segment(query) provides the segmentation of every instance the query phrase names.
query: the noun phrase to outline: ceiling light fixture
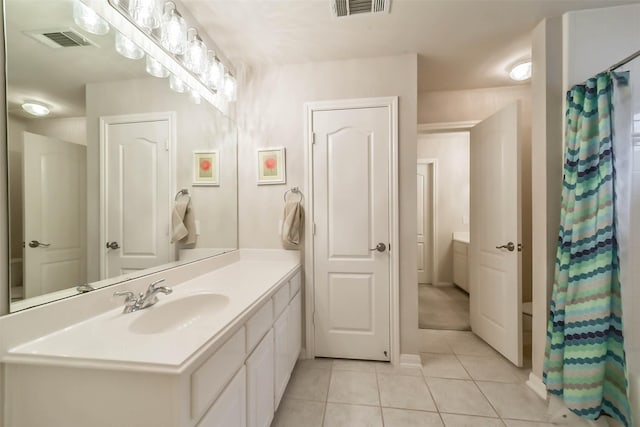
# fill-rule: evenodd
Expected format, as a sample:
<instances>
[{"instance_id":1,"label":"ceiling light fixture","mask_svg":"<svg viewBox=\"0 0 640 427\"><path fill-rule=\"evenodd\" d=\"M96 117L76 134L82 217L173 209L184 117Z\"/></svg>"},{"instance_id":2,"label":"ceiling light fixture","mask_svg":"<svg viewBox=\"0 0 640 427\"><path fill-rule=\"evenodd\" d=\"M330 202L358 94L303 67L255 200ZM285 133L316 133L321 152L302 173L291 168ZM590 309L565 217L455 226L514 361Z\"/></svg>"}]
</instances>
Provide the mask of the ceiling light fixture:
<instances>
[{"instance_id":1,"label":"ceiling light fixture","mask_svg":"<svg viewBox=\"0 0 640 427\"><path fill-rule=\"evenodd\" d=\"M189 70L198 75L203 75L206 71L208 58L207 57L207 48L205 44L199 36L197 30L194 28L189 28L187 32L187 45L183 60L184 64Z\"/></svg>"},{"instance_id":2,"label":"ceiling light fixture","mask_svg":"<svg viewBox=\"0 0 640 427\"><path fill-rule=\"evenodd\" d=\"M510 79L517 81L524 81L530 79L532 74L532 61L527 61L522 63L521 63L514 66L509 73Z\"/></svg>"},{"instance_id":3,"label":"ceiling light fixture","mask_svg":"<svg viewBox=\"0 0 640 427\"><path fill-rule=\"evenodd\" d=\"M33 101L29 101L23 103L21 107L25 111L30 114L34 116L41 117L46 116L50 113L50 109L45 105L41 103Z\"/></svg>"},{"instance_id":4,"label":"ceiling light fixture","mask_svg":"<svg viewBox=\"0 0 640 427\"><path fill-rule=\"evenodd\" d=\"M129 14L138 25L146 31L150 31L158 27L159 27L162 13L161 6L157 0L130 0L128 10Z\"/></svg>"},{"instance_id":5,"label":"ceiling light fixture","mask_svg":"<svg viewBox=\"0 0 640 427\"><path fill-rule=\"evenodd\" d=\"M147 73L155 77L161 78L165 78L169 76L169 71L159 62L151 56L147 54L146 61L146 69Z\"/></svg>"}]
</instances>

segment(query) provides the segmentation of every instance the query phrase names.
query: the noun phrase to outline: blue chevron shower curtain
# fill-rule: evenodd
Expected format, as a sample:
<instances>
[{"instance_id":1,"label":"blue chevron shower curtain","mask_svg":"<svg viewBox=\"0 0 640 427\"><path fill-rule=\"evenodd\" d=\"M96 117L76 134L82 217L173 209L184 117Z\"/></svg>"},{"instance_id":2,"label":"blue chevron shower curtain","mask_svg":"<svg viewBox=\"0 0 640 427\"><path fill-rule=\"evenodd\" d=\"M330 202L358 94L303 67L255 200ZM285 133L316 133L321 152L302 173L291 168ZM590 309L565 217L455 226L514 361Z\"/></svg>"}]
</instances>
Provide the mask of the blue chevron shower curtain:
<instances>
[{"instance_id":1,"label":"blue chevron shower curtain","mask_svg":"<svg viewBox=\"0 0 640 427\"><path fill-rule=\"evenodd\" d=\"M562 398L569 409L585 418L596 419L603 415L611 416L627 427L632 425L628 396L622 324L621 287L619 279L619 263L614 211L614 176L612 144L612 106L613 86L611 73L602 73L580 85L573 87L567 94L566 131L566 148L561 208L561 220L556 260L555 276L547 330L547 341L543 379L549 392Z\"/></svg>"}]
</instances>

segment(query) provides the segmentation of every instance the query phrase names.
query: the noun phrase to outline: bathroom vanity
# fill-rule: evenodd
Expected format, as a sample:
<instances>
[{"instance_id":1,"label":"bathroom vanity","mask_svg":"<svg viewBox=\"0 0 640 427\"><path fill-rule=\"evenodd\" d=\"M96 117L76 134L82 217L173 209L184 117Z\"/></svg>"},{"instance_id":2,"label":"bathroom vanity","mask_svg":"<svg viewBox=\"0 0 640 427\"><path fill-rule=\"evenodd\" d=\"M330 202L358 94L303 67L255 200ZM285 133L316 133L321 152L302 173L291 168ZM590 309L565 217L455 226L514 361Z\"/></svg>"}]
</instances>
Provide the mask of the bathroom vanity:
<instances>
[{"instance_id":1,"label":"bathroom vanity","mask_svg":"<svg viewBox=\"0 0 640 427\"><path fill-rule=\"evenodd\" d=\"M267 256L228 254L229 262L212 271L173 286L172 295L160 295L157 305L125 315L120 307L9 349L3 360L5 371L5 425L25 427L58 426L72 427L131 426L139 427L214 426L269 426L301 349L301 280L300 263L297 257L282 257L275 253ZM124 284L117 290L126 290L128 285Z\"/></svg>"},{"instance_id":2,"label":"bathroom vanity","mask_svg":"<svg viewBox=\"0 0 640 427\"><path fill-rule=\"evenodd\" d=\"M469 292L468 265L469 232L453 232L453 282L468 293Z\"/></svg>"}]
</instances>

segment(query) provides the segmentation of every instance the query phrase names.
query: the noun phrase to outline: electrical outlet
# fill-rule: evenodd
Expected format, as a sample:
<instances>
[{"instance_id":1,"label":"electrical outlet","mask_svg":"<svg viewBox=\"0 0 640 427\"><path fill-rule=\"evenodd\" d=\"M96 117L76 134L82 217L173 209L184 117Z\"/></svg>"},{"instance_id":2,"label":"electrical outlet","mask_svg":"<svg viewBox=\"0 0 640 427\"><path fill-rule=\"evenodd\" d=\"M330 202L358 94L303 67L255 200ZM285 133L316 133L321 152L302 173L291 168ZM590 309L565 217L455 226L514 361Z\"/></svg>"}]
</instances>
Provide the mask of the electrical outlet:
<instances>
[{"instance_id":1,"label":"electrical outlet","mask_svg":"<svg viewBox=\"0 0 640 427\"><path fill-rule=\"evenodd\" d=\"M465 215L462 217L462 221L463 225L468 225L469 223L469 216Z\"/></svg>"},{"instance_id":2,"label":"electrical outlet","mask_svg":"<svg viewBox=\"0 0 640 427\"><path fill-rule=\"evenodd\" d=\"M199 220L195 220L194 222L195 226L195 233L198 237L201 233L200 232L200 222Z\"/></svg>"}]
</instances>

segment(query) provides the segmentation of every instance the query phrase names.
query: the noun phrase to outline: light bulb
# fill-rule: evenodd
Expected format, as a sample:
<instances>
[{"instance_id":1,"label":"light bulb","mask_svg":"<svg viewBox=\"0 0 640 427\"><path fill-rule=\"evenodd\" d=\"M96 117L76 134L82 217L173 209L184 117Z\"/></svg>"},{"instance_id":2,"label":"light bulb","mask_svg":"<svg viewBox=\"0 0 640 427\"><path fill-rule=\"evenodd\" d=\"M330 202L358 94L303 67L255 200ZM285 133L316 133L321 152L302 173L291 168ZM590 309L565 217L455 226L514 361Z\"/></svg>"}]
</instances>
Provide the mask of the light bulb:
<instances>
[{"instance_id":1,"label":"light bulb","mask_svg":"<svg viewBox=\"0 0 640 427\"><path fill-rule=\"evenodd\" d=\"M115 39L115 45L116 51L126 58L133 59L141 59L144 55L144 51L128 38L117 31Z\"/></svg>"},{"instance_id":2,"label":"light bulb","mask_svg":"<svg viewBox=\"0 0 640 427\"><path fill-rule=\"evenodd\" d=\"M170 89L178 93L183 93L187 90L185 83L179 78L175 75L171 73L170 80Z\"/></svg>"},{"instance_id":3,"label":"light bulb","mask_svg":"<svg viewBox=\"0 0 640 427\"><path fill-rule=\"evenodd\" d=\"M203 41L199 37L195 28L190 28L187 33L188 35L188 39L183 61L187 69L198 75L202 75L206 69L207 57L207 48Z\"/></svg>"},{"instance_id":4,"label":"light bulb","mask_svg":"<svg viewBox=\"0 0 640 427\"><path fill-rule=\"evenodd\" d=\"M45 105L41 103L33 101L29 101L22 104L22 109L28 113L32 115L40 117L48 115L50 113L50 109Z\"/></svg>"},{"instance_id":5,"label":"light bulb","mask_svg":"<svg viewBox=\"0 0 640 427\"><path fill-rule=\"evenodd\" d=\"M150 31L156 28L160 25L161 13L161 9L158 0L130 0L128 10L129 14L136 24L146 31Z\"/></svg>"},{"instance_id":6,"label":"light bulb","mask_svg":"<svg viewBox=\"0 0 640 427\"><path fill-rule=\"evenodd\" d=\"M528 79L531 77L532 69L532 65L531 60L517 65L513 67L509 74L510 78L516 81L523 81Z\"/></svg>"},{"instance_id":7,"label":"light bulb","mask_svg":"<svg viewBox=\"0 0 640 427\"><path fill-rule=\"evenodd\" d=\"M224 66L215 55L209 59L208 75L207 73L206 83L208 87L214 90L220 90L223 85L225 72L224 71Z\"/></svg>"},{"instance_id":8,"label":"light bulb","mask_svg":"<svg viewBox=\"0 0 640 427\"><path fill-rule=\"evenodd\" d=\"M231 74L227 72L224 78L224 86L223 90L225 98L229 102L235 102L237 98L237 86L235 78Z\"/></svg>"},{"instance_id":9,"label":"light bulb","mask_svg":"<svg viewBox=\"0 0 640 427\"><path fill-rule=\"evenodd\" d=\"M110 29L109 24L103 19L92 9L87 6L79 0L75 0L73 8L73 18L75 23L84 30L90 33L98 35L104 35L108 33Z\"/></svg>"},{"instance_id":10,"label":"light bulb","mask_svg":"<svg viewBox=\"0 0 640 427\"><path fill-rule=\"evenodd\" d=\"M163 47L172 53L178 55L184 54L187 40L187 33L186 22L177 11L173 2L167 2L165 5L165 11L162 18L161 25L161 43Z\"/></svg>"},{"instance_id":11,"label":"light bulb","mask_svg":"<svg viewBox=\"0 0 640 427\"><path fill-rule=\"evenodd\" d=\"M155 77L161 78L165 78L169 76L169 71L158 61L151 56L147 55L146 60L146 69L147 73Z\"/></svg>"},{"instance_id":12,"label":"light bulb","mask_svg":"<svg viewBox=\"0 0 640 427\"><path fill-rule=\"evenodd\" d=\"M189 96L189 98L193 103L198 105L201 104L202 100L201 94L195 89L190 89Z\"/></svg>"}]
</instances>

